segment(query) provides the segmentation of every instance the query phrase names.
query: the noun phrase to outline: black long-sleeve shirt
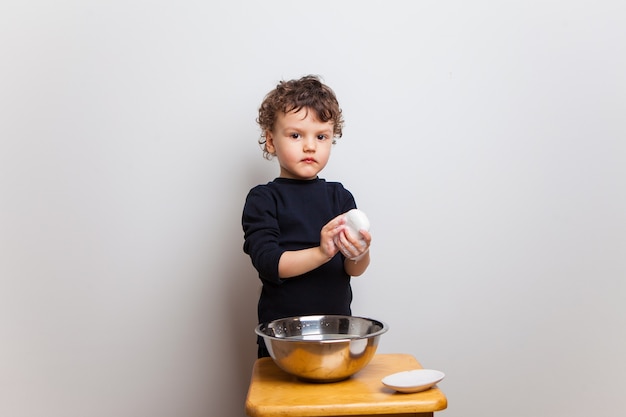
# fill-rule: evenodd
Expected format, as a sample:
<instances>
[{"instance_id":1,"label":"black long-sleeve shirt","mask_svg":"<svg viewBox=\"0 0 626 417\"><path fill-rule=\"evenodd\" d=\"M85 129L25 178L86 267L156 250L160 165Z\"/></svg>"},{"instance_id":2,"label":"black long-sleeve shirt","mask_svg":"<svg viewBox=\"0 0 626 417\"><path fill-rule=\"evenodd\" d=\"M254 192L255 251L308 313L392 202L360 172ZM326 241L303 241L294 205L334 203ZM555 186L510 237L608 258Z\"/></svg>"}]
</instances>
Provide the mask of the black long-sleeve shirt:
<instances>
[{"instance_id":1,"label":"black long-sleeve shirt","mask_svg":"<svg viewBox=\"0 0 626 417\"><path fill-rule=\"evenodd\" d=\"M280 318L305 315L330 314L350 315L352 296L350 277L344 270L344 257L340 252L324 265L297 277L280 279L278 275L278 263L283 252L319 246L321 228L336 216L356 207L353 195L338 182L327 182L323 179L303 180L277 178L272 182L254 187L247 196L243 211L242 222L244 233L243 251L249 255L263 285L258 305L258 323L265 323Z\"/></svg>"}]
</instances>

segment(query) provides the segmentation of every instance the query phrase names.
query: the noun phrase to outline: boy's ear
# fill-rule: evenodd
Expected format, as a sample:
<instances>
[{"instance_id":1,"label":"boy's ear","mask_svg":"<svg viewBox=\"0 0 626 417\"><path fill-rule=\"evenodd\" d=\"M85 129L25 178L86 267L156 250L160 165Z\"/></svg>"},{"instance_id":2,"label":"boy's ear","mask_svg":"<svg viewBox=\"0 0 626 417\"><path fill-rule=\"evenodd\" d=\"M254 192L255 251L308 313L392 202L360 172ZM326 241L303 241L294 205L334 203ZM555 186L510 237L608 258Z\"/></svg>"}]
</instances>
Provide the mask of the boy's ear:
<instances>
[{"instance_id":1,"label":"boy's ear","mask_svg":"<svg viewBox=\"0 0 626 417\"><path fill-rule=\"evenodd\" d=\"M266 141L265 145L267 150L270 154L275 154L275 147L273 141L273 137L272 132L268 130L265 135Z\"/></svg>"}]
</instances>

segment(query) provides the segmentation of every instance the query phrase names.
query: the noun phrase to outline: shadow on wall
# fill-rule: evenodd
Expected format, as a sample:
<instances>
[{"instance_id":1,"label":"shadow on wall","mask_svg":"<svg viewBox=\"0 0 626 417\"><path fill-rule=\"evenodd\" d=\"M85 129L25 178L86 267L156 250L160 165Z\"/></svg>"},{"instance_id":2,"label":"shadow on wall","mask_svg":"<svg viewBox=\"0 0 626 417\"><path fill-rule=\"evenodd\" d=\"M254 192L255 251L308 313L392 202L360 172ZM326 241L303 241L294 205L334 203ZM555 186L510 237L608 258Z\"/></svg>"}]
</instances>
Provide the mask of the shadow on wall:
<instances>
[{"instance_id":1,"label":"shadow on wall","mask_svg":"<svg viewBox=\"0 0 626 417\"><path fill-rule=\"evenodd\" d=\"M229 202L230 212L225 213L224 219L229 220L219 227L224 229L221 235L226 236L223 247L225 254L224 258L221 262L224 274L219 275L226 281L223 285L222 303L225 316L230 318L228 326L232 326L227 333L228 337L229 361L222 364L235 379L231 383L236 390L232 397L237 403L236 408L240 408L245 415L244 406L253 365L257 358L257 347L254 329L257 324L257 305L261 287L261 283L248 255L243 252L243 231L241 225L241 215L247 194L252 187L258 184L266 182L272 177L268 170L275 170L275 165L261 159L258 163L248 167L247 183L238 184L240 198L236 201Z\"/></svg>"},{"instance_id":2,"label":"shadow on wall","mask_svg":"<svg viewBox=\"0 0 626 417\"><path fill-rule=\"evenodd\" d=\"M241 261L234 265L230 274L230 280L225 297L228 310L228 316L233 318L233 328L238 330L231 333L234 338L231 342L235 357L242 359L236 364L242 369L237 369L237 374L249 376L253 362L257 359L257 352L256 337L254 330L257 323L257 306L260 289L260 282L254 269L251 265L248 257L242 251Z\"/></svg>"},{"instance_id":3,"label":"shadow on wall","mask_svg":"<svg viewBox=\"0 0 626 417\"><path fill-rule=\"evenodd\" d=\"M245 415L245 400L249 385L252 368L257 356L256 336L253 331L257 321L256 307L258 299L259 287L256 273L249 260L242 250L243 241L241 227L233 221L235 217L234 210L223 218L222 229L218 234L222 237L219 258L211 275L213 282L215 304L210 309L211 322L219 324L210 332L211 344L215 347L212 351L212 365L209 370L209 383L211 410L216 415Z\"/></svg>"}]
</instances>

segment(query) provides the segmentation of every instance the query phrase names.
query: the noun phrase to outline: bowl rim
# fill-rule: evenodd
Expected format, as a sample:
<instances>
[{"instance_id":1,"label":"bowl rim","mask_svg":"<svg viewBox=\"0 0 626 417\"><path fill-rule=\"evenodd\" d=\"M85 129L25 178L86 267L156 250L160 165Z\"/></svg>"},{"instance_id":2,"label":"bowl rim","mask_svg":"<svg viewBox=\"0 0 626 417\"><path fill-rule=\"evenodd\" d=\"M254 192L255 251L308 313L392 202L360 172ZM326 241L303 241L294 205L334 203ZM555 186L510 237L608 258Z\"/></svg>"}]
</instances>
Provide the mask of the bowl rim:
<instances>
[{"instance_id":1,"label":"bowl rim","mask_svg":"<svg viewBox=\"0 0 626 417\"><path fill-rule=\"evenodd\" d=\"M343 342L364 339L369 339L381 335L389 330L389 326L385 322L367 317L361 316L346 315L326 314L321 314L317 315L309 315L293 316L276 319L271 321L258 324L255 328L255 334L264 338L272 340L277 340L286 342L303 343L323 343L321 344ZM324 340L293 339L284 337L279 337L266 334L261 329L276 321L288 320L315 319L320 319L325 317L336 318L350 318L370 321L382 327L377 331L364 336L350 336L348 335L344 338L336 338Z\"/></svg>"}]
</instances>

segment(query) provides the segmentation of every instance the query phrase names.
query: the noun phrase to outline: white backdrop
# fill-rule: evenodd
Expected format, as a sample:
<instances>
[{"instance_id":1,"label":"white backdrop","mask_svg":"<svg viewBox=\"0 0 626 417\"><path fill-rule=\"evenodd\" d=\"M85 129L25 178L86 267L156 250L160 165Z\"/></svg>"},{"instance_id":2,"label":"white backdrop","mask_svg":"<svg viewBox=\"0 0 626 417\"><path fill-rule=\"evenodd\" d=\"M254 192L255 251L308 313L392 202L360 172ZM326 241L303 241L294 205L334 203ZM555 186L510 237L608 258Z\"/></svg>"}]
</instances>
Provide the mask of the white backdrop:
<instances>
[{"instance_id":1,"label":"white backdrop","mask_svg":"<svg viewBox=\"0 0 626 417\"><path fill-rule=\"evenodd\" d=\"M259 283L242 249L241 210L248 188L270 180L279 172L276 163L262 160L254 118L262 97L280 80L318 73L336 91L345 114L346 128L322 177L344 182L373 223L372 265L364 276L354 280L354 313L384 320L391 326L378 351L412 353L426 367L443 370L447 376L440 385L450 400L444 417L626 415L623 398L626 342L626 8L623 1L320 1L313 3L282 1L7 1L0 3L0 415L9 417L160 417L243 416L245 396L256 351L253 332Z\"/></svg>"}]
</instances>

